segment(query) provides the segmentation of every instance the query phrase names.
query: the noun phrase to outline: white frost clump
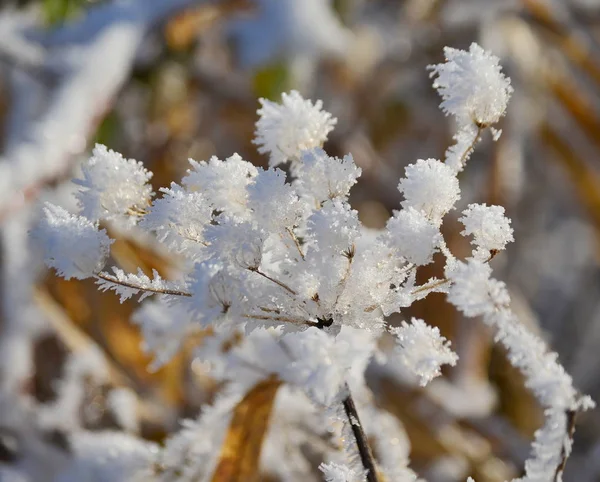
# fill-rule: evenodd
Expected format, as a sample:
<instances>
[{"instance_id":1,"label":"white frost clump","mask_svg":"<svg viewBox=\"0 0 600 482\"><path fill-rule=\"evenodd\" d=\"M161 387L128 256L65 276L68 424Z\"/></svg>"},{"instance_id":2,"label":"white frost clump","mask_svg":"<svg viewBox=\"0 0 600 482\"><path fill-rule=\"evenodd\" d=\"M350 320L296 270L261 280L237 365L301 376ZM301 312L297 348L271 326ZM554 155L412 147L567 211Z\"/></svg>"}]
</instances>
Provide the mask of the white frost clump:
<instances>
[{"instance_id":1,"label":"white frost clump","mask_svg":"<svg viewBox=\"0 0 600 482\"><path fill-rule=\"evenodd\" d=\"M359 233L359 225L358 212L351 209L349 205L338 200L326 202L322 209L314 212L307 221L307 238L315 249L323 253L330 253L334 255L339 255L349 250L352 246Z\"/></svg>"},{"instance_id":2,"label":"white frost clump","mask_svg":"<svg viewBox=\"0 0 600 482\"><path fill-rule=\"evenodd\" d=\"M405 199L402 203L403 207L407 208L411 207L421 211L435 223L440 224L443 216L452 209L460 194L459 182L454 171L443 163L435 159L424 160L420 159L415 163L407 166L405 170L405 178L401 179L398 188L404 195Z\"/></svg>"},{"instance_id":3,"label":"white frost clump","mask_svg":"<svg viewBox=\"0 0 600 482\"><path fill-rule=\"evenodd\" d=\"M432 261L433 255L443 238L438 227L429 220L422 212L410 207L396 212L388 222L387 227L389 234L389 241L390 245L397 249L398 253L412 263L419 266L428 264Z\"/></svg>"},{"instance_id":4,"label":"white frost clump","mask_svg":"<svg viewBox=\"0 0 600 482\"><path fill-rule=\"evenodd\" d=\"M475 124L479 126L486 127L498 122L505 112L513 89L510 84L510 79L502 73L498 58L483 49L479 45L472 43L468 52L448 47L444 49L446 59L445 63L430 66L432 77L437 76L433 84L443 99L441 106L443 111L456 117L459 125Z\"/></svg>"},{"instance_id":5,"label":"white frost clump","mask_svg":"<svg viewBox=\"0 0 600 482\"><path fill-rule=\"evenodd\" d=\"M293 357L293 361L281 369L280 373L283 379L303 388L309 397L320 405L329 406L338 398L347 379L360 380L373 351L374 345L373 339L359 330L345 326L337 336L332 336L317 328L312 327L302 332L285 334L282 341L285 348Z\"/></svg>"},{"instance_id":6,"label":"white frost clump","mask_svg":"<svg viewBox=\"0 0 600 482\"><path fill-rule=\"evenodd\" d=\"M281 105L263 98L259 99L262 107L257 111L260 117L256 124L256 138L253 142L259 146L257 150L261 153L270 153L270 167L284 163L289 160L298 161L302 151L322 146L327 139L328 134L332 131L338 120L329 113L322 110L322 101L318 100L314 104L309 100L305 100L297 91L293 90L289 94L283 93Z\"/></svg>"},{"instance_id":7,"label":"white frost clump","mask_svg":"<svg viewBox=\"0 0 600 482\"><path fill-rule=\"evenodd\" d=\"M300 195L314 198L316 202L321 203L328 199L341 198L345 199L361 174L361 170L354 162L350 153L342 159L331 157L321 148L316 148L303 152L301 162L292 166L300 178L293 183Z\"/></svg>"},{"instance_id":8,"label":"white frost clump","mask_svg":"<svg viewBox=\"0 0 600 482\"><path fill-rule=\"evenodd\" d=\"M185 253L192 256L197 253L203 242L204 228L210 221L213 209L205 197L200 192L188 192L173 182L170 188L161 188L162 197L155 200L149 212L139 223L140 227L154 233L159 241L164 243L169 248L176 252Z\"/></svg>"},{"instance_id":9,"label":"white frost clump","mask_svg":"<svg viewBox=\"0 0 600 482\"><path fill-rule=\"evenodd\" d=\"M98 231L98 225L85 217L74 215L59 206L46 203L43 209L44 214L33 234L37 238L43 241L44 262L50 267L56 269L58 274L68 280L72 278L83 279L93 276L103 268L107 259L112 241L104 229Z\"/></svg>"},{"instance_id":10,"label":"white frost clump","mask_svg":"<svg viewBox=\"0 0 600 482\"><path fill-rule=\"evenodd\" d=\"M478 248L477 256L487 258L491 252L505 249L506 244L513 241L513 231L510 225L510 220L504 216L505 209L500 206L487 206L484 204L470 204L467 209L463 211L463 215L459 220L465 227L461 234L466 235L473 235L473 239L472 243Z\"/></svg>"},{"instance_id":11,"label":"white frost clump","mask_svg":"<svg viewBox=\"0 0 600 482\"><path fill-rule=\"evenodd\" d=\"M252 183L258 172L257 168L250 163L242 159L237 153L223 161L214 156L208 161L197 162L190 159L192 167L181 182L189 191L198 191L206 198L213 209L227 212L231 215L243 216L247 214L247 186Z\"/></svg>"},{"instance_id":12,"label":"white frost clump","mask_svg":"<svg viewBox=\"0 0 600 482\"><path fill-rule=\"evenodd\" d=\"M509 298L504 283L490 278L492 270L488 263L474 259L469 259L466 263L458 262L446 275L452 282L448 296L448 300L463 312L466 316L473 317L488 314L494 310L495 306L507 304Z\"/></svg>"},{"instance_id":13,"label":"white frost clump","mask_svg":"<svg viewBox=\"0 0 600 482\"><path fill-rule=\"evenodd\" d=\"M134 481L148 480L152 475L152 465L156 460L158 448L155 444L146 442L141 439L119 432L112 432L106 431L97 433L91 432L80 432L75 434L71 444L75 452L69 465L55 478L55 482L77 482L81 481L96 482Z\"/></svg>"},{"instance_id":14,"label":"white frost clump","mask_svg":"<svg viewBox=\"0 0 600 482\"><path fill-rule=\"evenodd\" d=\"M441 335L437 327L430 326L421 319L412 318L410 325L403 321L399 328L391 328L390 332L397 336L397 345L396 350L402 361L409 370L420 379L420 385L424 386L434 378L441 374L441 366L446 364L454 366L459 358L450 348L450 342Z\"/></svg>"},{"instance_id":15,"label":"white frost clump","mask_svg":"<svg viewBox=\"0 0 600 482\"><path fill-rule=\"evenodd\" d=\"M249 206L252 210L254 220L263 228L274 233L278 233L296 225L304 207L300 201L297 194L290 184L286 182L286 174L279 169L261 170L256 177L255 182L248 187Z\"/></svg>"},{"instance_id":16,"label":"white frost clump","mask_svg":"<svg viewBox=\"0 0 600 482\"><path fill-rule=\"evenodd\" d=\"M108 149L104 145L97 144L94 149L92 157L82 166L83 178L74 180L81 188L77 195L82 215L92 220L107 220L135 224L137 215L144 213L149 204L152 193L152 188L148 183L153 174L144 168L142 163L131 159L125 159L121 154Z\"/></svg>"},{"instance_id":17,"label":"white frost clump","mask_svg":"<svg viewBox=\"0 0 600 482\"><path fill-rule=\"evenodd\" d=\"M261 262L264 242L267 236L265 232L259 229L249 222L242 222L236 223L235 220L221 216L219 225L210 225L206 227L206 239L209 245L206 249L210 256L216 259L220 258L226 260L232 264L237 265L245 269L253 269L258 268Z\"/></svg>"}]
</instances>

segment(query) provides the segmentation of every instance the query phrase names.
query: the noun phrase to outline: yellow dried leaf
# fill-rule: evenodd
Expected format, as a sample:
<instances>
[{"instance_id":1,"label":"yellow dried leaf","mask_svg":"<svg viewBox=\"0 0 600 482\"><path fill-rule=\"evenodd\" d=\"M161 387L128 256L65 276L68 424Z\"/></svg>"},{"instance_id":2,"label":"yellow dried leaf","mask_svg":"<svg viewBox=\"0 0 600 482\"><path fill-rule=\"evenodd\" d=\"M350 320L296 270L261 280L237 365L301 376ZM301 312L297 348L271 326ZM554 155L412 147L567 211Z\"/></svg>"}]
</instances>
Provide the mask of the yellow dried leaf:
<instances>
[{"instance_id":1,"label":"yellow dried leaf","mask_svg":"<svg viewBox=\"0 0 600 482\"><path fill-rule=\"evenodd\" d=\"M221 452L218 464L212 478L212 482L248 482L259 481L259 461L262 442L268 428L270 416L277 391L282 382L273 377L256 385L236 407Z\"/></svg>"}]
</instances>

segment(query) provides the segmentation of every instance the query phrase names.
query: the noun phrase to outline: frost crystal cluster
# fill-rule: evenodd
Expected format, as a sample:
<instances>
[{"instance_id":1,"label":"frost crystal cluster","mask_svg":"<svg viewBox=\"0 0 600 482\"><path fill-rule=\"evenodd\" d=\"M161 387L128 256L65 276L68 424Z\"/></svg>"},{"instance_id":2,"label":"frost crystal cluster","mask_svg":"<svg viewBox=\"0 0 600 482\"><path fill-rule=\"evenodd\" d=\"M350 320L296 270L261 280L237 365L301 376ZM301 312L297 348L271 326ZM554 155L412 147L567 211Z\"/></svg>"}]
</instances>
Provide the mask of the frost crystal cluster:
<instances>
[{"instance_id":1,"label":"frost crystal cluster","mask_svg":"<svg viewBox=\"0 0 600 482\"><path fill-rule=\"evenodd\" d=\"M281 104L261 99L255 142L270 159L270 169L257 168L236 154L223 160L193 161L185 178L154 194L148 182L152 175L140 164L98 145L83 168L83 179L77 180L80 214L70 214L60 207L48 205L35 236L43 240L46 263L67 279L94 277L102 290L114 290L123 300L136 295L146 299L134 317L144 336L146 349L155 355L155 369L169 360L192 334L203 334L195 355L225 387L212 404L159 449L148 446L137 475L153 481L209 480L219 461L219 451L234 409L254 387L281 383L271 418L271 428L263 446L263 466L284 480L312 480L315 471L298 445L305 443L296 431L297 424L309 425L317 438L334 440L314 447L323 461L319 468L325 481L416 481L416 476L408 467L409 444L400 423L372 404L364 374L369 364L396 363L423 387L459 359L439 330L419 318L391 328L386 318L433 292L446 293L448 301L469 317L480 317L496 330L496 339L507 348L512 363L524 373L528 386L546 409L547 422L538 432L522 481L535 482L558 480L571 446L571 415L593 403L575 392L569 377L541 341L525 329L510 310L510 299L505 284L491 278L490 260L514 238L503 207L472 204L462 212L463 233L474 246L470 257L460 261L449 251L441 231L444 219L461 197L458 177L485 129L498 121L504 114L512 90L495 57L473 43L469 51L446 49L447 62L431 67L444 112L455 116L460 128L444 160L421 159L408 166L397 187L405 199L380 233L365 230L347 197L362 172L349 154L341 159L329 155L322 147L337 120L318 102L312 103L295 91L283 95ZM179 273L166 279L157 274L127 273L117 266L104 270L112 241L100 224L151 235L181 261ZM435 258L445 262L444 277L417 284L417 272ZM378 340L385 336L396 341L393 354L380 352ZM131 476L132 464L114 461ZM275 166L288 163L288 174ZM145 444L131 444L138 453ZM82 444L86 458L93 451ZM377 459L368 444L375 443Z\"/></svg>"}]
</instances>

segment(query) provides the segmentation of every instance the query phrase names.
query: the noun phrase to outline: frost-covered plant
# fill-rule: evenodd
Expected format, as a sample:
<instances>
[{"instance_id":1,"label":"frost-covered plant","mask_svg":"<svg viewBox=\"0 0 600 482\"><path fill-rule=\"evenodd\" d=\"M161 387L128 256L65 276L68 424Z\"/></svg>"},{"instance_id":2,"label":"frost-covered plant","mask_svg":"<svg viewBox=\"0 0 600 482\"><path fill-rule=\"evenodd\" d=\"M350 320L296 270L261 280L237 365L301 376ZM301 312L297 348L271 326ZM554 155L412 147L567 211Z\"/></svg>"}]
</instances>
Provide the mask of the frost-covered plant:
<instances>
[{"instance_id":1,"label":"frost-covered plant","mask_svg":"<svg viewBox=\"0 0 600 482\"><path fill-rule=\"evenodd\" d=\"M347 197L361 173L350 155L340 159L328 155L321 147L337 121L322 109L322 103L304 100L297 91L283 96L281 105L262 99L255 140L260 152L270 154L270 169L256 168L236 154L224 160L194 161L180 185L174 183L151 202L150 174L140 164L98 146L84 168L78 198L82 214L73 216L57 206L48 205L36 236L45 240L45 261L63 277L95 277L101 289L115 291L123 299L156 295L144 303L134 318L144 334L146 348L156 354L155 367L167 361L192 332L206 333L196 355L211 367L214 378L226 382L226 388L195 422L189 422L157 452L155 448L138 476L157 481L209 480L218 462L218 455L233 409L254 386L273 379L285 384L278 400L286 400L287 412L275 404L272 426L287 433L280 444L267 445L271 460L282 451L274 470L285 480L307 480L310 467L297 447L290 446L290 440L297 440L291 419L299 417L321 437L334 436L337 448L323 448L321 470L327 481L415 481L417 476L408 468L408 445L401 427L371 403L364 377L365 369L379 351L377 339L387 331L396 338L396 350L388 362L398 361L422 386L441 374L443 365L454 365L458 358L439 331L418 318L391 329L385 319L433 292L447 293L447 299L468 317L480 317L496 330L496 339L506 347L511 362L523 372L529 386L545 409L547 421L538 432L522 481L558 481L571 447L572 415L593 405L590 399L577 395L570 378L541 341L523 327L510 310L510 299L504 283L491 278L490 260L514 238L502 207L472 204L462 213L463 235L472 237L473 250L469 258L460 261L449 251L441 231L444 218L460 198L459 175L483 132L503 116L512 90L495 57L473 43L469 51L446 49L447 62L431 67L445 112L454 115L459 127L455 145L447 151L445 160L427 159L409 165L397 188L405 196L401 207L377 235L363 228ZM120 227L146 231L184 261L179 278L169 280L142 273L127 273L116 267L103 271L111 241L98 222L118 222ZM416 284L417 269L432 262L436 253L445 259L445 278ZM290 176L275 166L290 162ZM377 462L369 445L369 437L377 446Z\"/></svg>"}]
</instances>

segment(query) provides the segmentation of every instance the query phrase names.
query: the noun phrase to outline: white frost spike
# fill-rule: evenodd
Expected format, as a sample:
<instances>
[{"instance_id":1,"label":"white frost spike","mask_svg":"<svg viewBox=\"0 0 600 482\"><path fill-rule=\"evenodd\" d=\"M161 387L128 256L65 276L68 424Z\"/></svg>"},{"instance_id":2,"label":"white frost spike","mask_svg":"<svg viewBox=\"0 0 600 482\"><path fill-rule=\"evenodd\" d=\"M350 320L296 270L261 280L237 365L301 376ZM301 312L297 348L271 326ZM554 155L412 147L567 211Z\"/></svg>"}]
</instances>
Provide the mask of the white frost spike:
<instances>
[{"instance_id":1,"label":"white frost spike","mask_svg":"<svg viewBox=\"0 0 600 482\"><path fill-rule=\"evenodd\" d=\"M444 51L446 59L445 63L428 66L432 70L431 77L437 76L432 86L437 89L443 100L440 106L445 113L454 115L461 126L473 123L481 127L486 127L499 121L504 114L513 89L510 84L510 80L501 71L498 58L483 49L477 43L472 43L468 51L445 47Z\"/></svg>"},{"instance_id":2,"label":"white frost spike","mask_svg":"<svg viewBox=\"0 0 600 482\"><path fill-rule=\"evenodd\" d=\"M504 216L504 208L500 206L487 206L484 204L470 204L467 209L463 211L463 215L459 220L465 227L461 234L466 235L473 235L473 244L479 248L478 257L488 258L491 251L496 251L505 249L507 243L513 241L513 231L510 225L510 220Z\"/></svg>"},{"instance_id":3,"label":"white frost spike","mask_svg":"<svg viewBox=\"0 0 600 482\"><path fill-rule=\"evenodd\" d=\"M451 270L447 270L446 277L453 281L448 293L448 300L463 312L466 316L473 317L492 313L497 307L508 304L509 296L504 283L491 278L491 268L488 264L476 259L468 259L466 263L459 262L453 266Z\"/></svg>"},{"instance_id":4,"label":"white frost spike","mask_svg":"<svg viewBox=\"0 0 600 482\"><path fill-rule=\"evenodd\" d=\"M33 233L34 237L42 241L45 264L57 270L58 274L68 280L72 278L84 279L92 276L104 267L113 240L108 237L105 230L98 230L98 225L84 217L71 214L61 207L46 202L43 211L44 215Z\"/></svg>"},{"instance_id":5,"label":"white frost spike","mask_svg":"<svg viewBox=\"0 0 600 482\"><path fill-rule=\"evenodd\" d=\"M102 291L112 290L119 294L121 303L135 295L140 293L140 301L153 294L162 292L168 294L169 290L177 292L182 291L182 286L176 283L168 281L163 279L156 270L153 270L153 278L148 277L139 267L137 274L130 273L126 273L119 268L113 267L114 276L103 272L103 278L97 279L97 284Z\"/></svg>"},{"instance_id":6,"label":"white frost spike","mask_svg":"<svg viewBox=\"0 0 600 482\"><path fill-rule=\"evenodd\" d=\"M365 474L360 474L355 470L346 465L330 462L332 463L321 463L318 469L322 472L326 482L358 482L364 480Z\"/></svg>"},{"instance_id":7,"label":"white frost spike","mask_svg":"<svg viewBox=\"0 0 600 482\"><path fill-rule=\"evenodd\" d=\"M253 142L259 146L257 150L261 153L270 153L269 165L273 167L291 160L298 161L302 151L322 146L327 139L328 134L332 131L337 121L330 113L322 110L322 101L318 100L314 104L309 100L305 100L297 91L293 90L288 94L283 93L281 105L263 98L259 99L262 107L257 111L260 117L256 124L256 136Z\"/></svg>"},{"instance_id":8,"label":"white frost spike","mask_svg":"<svg viewBox=\"0 0 600 482\"><path fill-rule=\"evenodd\" d=\"M436 224L440 224L444 215L452 209L460 194L459 182L454 171L448 166L436 159L423 160L421 159L405 168L405 178L401 179L398 188L404 195L405 199L402 203L403 207L407 208L411 207L421 211Z\"/></svg>"},{"instance_id":9,"label":"white frost spike","mask_svg":"<svg viewBox=\"0 0 600 482\"><path fill-rule=\"evenodd\" d=\"M317 203L321 203L329 199L339 198L346 199L351 188L356 182L361 173L361 169L355 164L351 155L347 155L342 159L331 157L321 148L316 148L309 151L302 152L302 161L293 165L293 171L297 178L294 185L300 195L314 198Z\"/></svg>"},{"instance_id":10,"label":"white frost spike","mask_svg":"<svg viewBox=\"0 0 600 482\"><path fill-rule=\"evenodd\" d=\"M443 239L438 226L431 222L422 212L410 207L397 212L391 217L387 224L387 228L389 235L389 244L402 256L408 261L419 266L429 264L440 243Z\"/></svg>"},{"instance_id":11,"label":"white frost spike","mask_svg":"<svg viewBox=\"0 0 600 482\"><path fill-rule=\"evenodd\" d=\"M427 325L422 319L412 318L410 325L405 322L398 328L391 328L390 332L396 336L398 345L396 350L402 361L411 372L420 379L420 385L424 386L434 378L441 374L441 366L446 364L454 366L459 358L450 348L450 342L441 335L438 328Z\"/></svg>"},{"instance_id":12,"label":"white frost spike","mask_svg":"<svg viewBox=\"0 0 600 482\"><path fill-rule=\"evenodd\" d=\"M84 216L95 221L99 219L133 224L137 223L137 215L144 212L149 205L152 189L148 182L153 174L146 170L141 162L130 159L126 159L120 154L108 149L104 145L97 144L94 149L92 157L82 165L83 179L74 179L74 182L83 188L76 194Z\"/></svg>"}]
</instances>

